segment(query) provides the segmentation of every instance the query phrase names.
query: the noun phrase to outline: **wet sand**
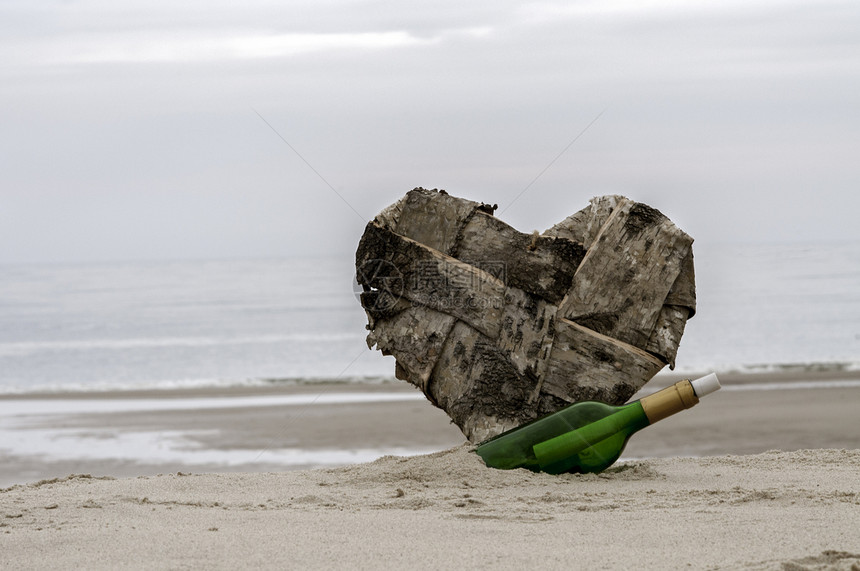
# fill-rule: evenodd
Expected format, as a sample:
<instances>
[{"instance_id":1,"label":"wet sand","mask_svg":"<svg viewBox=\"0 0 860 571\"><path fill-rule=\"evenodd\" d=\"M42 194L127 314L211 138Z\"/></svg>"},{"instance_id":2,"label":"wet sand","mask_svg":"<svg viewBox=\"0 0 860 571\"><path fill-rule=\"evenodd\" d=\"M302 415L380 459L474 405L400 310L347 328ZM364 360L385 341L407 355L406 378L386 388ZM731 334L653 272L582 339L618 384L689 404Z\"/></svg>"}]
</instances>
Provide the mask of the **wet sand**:
<instances>
[{"instance_id":1,"label":"wet sand","mask_svg":"<svg viewBox=\"0 0 860 571\"><path fill-rule=\"evenodd\" d=\"M335 457L356 449L366 450L370 459L388 453L432 452L464 444L465 438L442 411L435 408L405 382L360 385L338 384L161 391L2 396L0 402L11 410L27 402L40 401L46 406L63 401L102 401L109 410L112 403L138 400L195 403L223 399L224 408L95 412L27 417L25 424L14 424L15 435L25 443L11 452L0 443L0 487L80 473L120 477L176 472L225 472L300 469L351 463L349 456L339 463ZM857 419L860 387L808 389L744 390L749 387L782 387L804 382L828 386L831 382L860 380L860 372L756 375L720 374L724 389L704 399L696 407L665 420L633 436L622 459L759 453L771 450L788 451L813 448L860 449L860 431ZM36 435L41 432L42 439L61 434L74 444L74 436L90 437L95 445L141 434L175 434L180 441L167 459L129 449L115 459L83 448L80 458L59 458L34 452ZM244 397L276 398L295 395L317 400L311 404L275 406L228 406ZM405 401L325 404L339 395L400 395ZM282 454L293 450L333 452L331 460L321 461L309 455L305 463L299 454L286 459ZM661 376L648 383L649 391L676 381L674 376ZM189 453L183 462L183 446L190 451L210 451L209 456Z\"/></svg>"}]
</instances>

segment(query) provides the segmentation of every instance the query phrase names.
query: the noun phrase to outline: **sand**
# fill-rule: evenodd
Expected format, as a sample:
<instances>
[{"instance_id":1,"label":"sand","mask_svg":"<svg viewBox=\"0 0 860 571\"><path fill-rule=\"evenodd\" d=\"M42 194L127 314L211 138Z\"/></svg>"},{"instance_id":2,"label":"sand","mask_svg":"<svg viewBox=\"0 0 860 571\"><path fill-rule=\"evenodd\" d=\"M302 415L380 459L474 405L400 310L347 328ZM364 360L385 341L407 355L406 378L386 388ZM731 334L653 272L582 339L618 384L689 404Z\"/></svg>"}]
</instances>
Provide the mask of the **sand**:
<instances>
[{"instance_id":1,"label":"sand","mask_svg":"<svg viewBox=\"0 0 860 571\"><path fill-rule=\"evenodd\" d=\"M783 376L760 379L722 377L727 389L709 397L694 409L658 423L632 438L623 462L598 475L550 475L488 469L440 413L421 400L353 405L320 404L294 409L238 407L213 411L157 411L69 416L63 422L84 431L108 425L117 430L187 430L212 426L222 429L216 442L206 430L197 437L208 446L264 452L253 465L221 466L94 461L54 463L4 456L0 473L20 483L0 489L0 568L68 569L163 568L430 569L446 568L685 569L860 569L860 439L856 411L860 387L744 391L747 382L795 382L802 379ZM265 450L286 438L320 447L368 444L434 447L442 452L410 457L388 456L373 462L333 468L288 471L266 463ZM333 387L324 391L401 391L407 386ZM36 473L62 472L62 478L22 479L27 468ZM292 392L320 392L320 387L295 387Z\"/></svg>"},{"instance_id":2,"label":"sand","mask_svg":"<svg viewBox=\"0 0 860 571\"><path fill-rule=\"evenodd\" d=\"M857 569L860 565L860 451L822 449L740 456L659 459L625 463L599 475L550 475L487 469L467 445L434 454L409 458L386 457L371 463L332 469L261 474L174 474L123 479L77 476L12 487L0 492L0 563L5 568L88 569L142 568L401 569L478 568L621 569Z\"/></svg>"}]
</instances>

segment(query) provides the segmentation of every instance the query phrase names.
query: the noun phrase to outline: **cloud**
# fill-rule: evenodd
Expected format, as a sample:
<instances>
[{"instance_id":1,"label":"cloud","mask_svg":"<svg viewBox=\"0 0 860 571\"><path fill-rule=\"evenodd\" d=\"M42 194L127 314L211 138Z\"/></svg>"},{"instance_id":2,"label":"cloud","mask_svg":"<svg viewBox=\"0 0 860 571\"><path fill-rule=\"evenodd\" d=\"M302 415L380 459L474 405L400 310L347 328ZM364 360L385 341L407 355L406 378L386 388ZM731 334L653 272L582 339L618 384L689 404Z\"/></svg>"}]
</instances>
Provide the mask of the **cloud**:
<instances>
[{"instance_id":1,"label":"cloud","mask_svg":"<svg viewBox=\"0 0 860 571\"><path fill-rule=\"evenodd\" d=\"M447 39L462 37L480 38L488 35L492 27L472 10L437 4L431 10L405 9L385 2L292 2L288 5L263 1L246 2L239 5L219 1L205 3L137 2L112 3L95 0L74 2L6 2L0 9L0 46L5 50L5 67L91 63L187 63L287 57L326 51L378 50L437 44Z\"/></svg>"},{"instance_id":2,"label":"cloud","mask_svg":"<svg viewBox=\"0 0 860 571\"><path fill-rule=\"evenodd\" d=\"M37 54L35 63L54 65L90 63L143 63L166 62L170 63L211 62L241 59L258 59L293 56L315 52L342 50L372 50L397 48L434 43L437 39L420 38L403 31L348 33L297 33L219 36L185 31L179 33L157 32L65 38L28 52Z\"/></svg>"}]
</instances>

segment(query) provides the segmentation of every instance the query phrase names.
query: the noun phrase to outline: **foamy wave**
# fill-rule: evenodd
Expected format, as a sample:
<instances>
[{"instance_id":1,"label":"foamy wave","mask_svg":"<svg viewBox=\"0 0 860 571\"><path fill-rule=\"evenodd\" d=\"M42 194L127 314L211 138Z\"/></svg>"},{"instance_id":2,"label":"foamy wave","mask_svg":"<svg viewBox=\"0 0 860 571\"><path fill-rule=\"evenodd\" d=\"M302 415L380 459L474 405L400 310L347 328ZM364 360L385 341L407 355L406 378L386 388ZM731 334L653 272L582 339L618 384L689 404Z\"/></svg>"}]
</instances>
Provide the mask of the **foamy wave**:
<instances>
[{"instance_id":1,"label":"foamy wave","mask_svg":"<svg viewBox=\"0 0 860 571\"><path fill-rule=\"evenodd\" d=\"M291 343L323 343L337 341L364 339L365 333L334 333L316 334L300 333L302 334L270 335L239 337L168 337L116 339L65 340L0 343L0 356L22 356L43 351L120 350L142 348L188 347L205 347L235 345Z\"/></svg>"},{"instance_id":2,"label":"foamy wave","mask_svg":"<svg viewBox=\"0 0 860 571\"><path fill-rule=\"evenodd\" d=\"M843 361L825 362L772 363L742 364L713 364L705 366L699 365L678 366L672 373L677 374L695 374L714 370L718 373L728 373L741 375L746 374L777 373L806 373L855 372L860 371L860 361ZM671 373L667 370L661 373L665 374Z\"/></svg>"},{"instance_id":3,"label":"foamy wave","mask_svg":"<svg viewBox=\"0 0 860 571\"><path fill-rule=\"evenodd\" d=\"M834 389L845 388L860 388L860 379L838 379L836 380L798 381L755 383L747 383L724 385L722 390L733 391L741 391L804 390Z\"/></svg>"},{"instance_id":4,"label":"foamy wave","mask_svg":"<svg viewBox=\"0 0 860 571\"><path fill-rule=\"evenodd\" d=\"M130 412L194 411L236 408L249 408L349 404L364 404L419 401L425 398L419 391L408 392L325 392L285 395L185 397L179 398L122 398L28 399L0 400L0 427L16 418L38 416Z\"/></svg>"},{"instance_id":5,"label":"foamy wave","mask_svg":"<svg viewBox=\"0 0 860 571\"><path fill-rule=\"evenodd\" d=\"M365 376L313 376L270 378L227 379L197 378L191 379L157 380L122 383L117 382L49 384L28 387L16 386L0 386L0 395L15 395L32 394L37 395L71 393L90 393L144 391L165 391L189 389L206 389L285 386L329 384L366 384L403 383L392 376L380 375L367 375Z\"/></svg>"}]
</instances>

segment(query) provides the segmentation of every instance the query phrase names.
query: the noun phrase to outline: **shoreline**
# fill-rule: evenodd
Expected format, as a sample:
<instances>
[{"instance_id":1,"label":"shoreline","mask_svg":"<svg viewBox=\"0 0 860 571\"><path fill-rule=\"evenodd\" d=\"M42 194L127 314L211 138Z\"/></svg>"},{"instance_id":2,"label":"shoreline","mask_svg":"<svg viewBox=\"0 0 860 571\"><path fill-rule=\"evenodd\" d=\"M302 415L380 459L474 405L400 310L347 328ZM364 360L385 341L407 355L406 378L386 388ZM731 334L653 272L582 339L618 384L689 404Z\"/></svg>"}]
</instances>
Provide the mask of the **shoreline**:
<instances>
[{"instance_id":1,"label":"shoreline","mask_svg":"<svg viewBox=\"0 0 860 571\"><path fill-rule=\"evenodd\" d=\"M432 406L417 389L402 381L370 384L340 383L270 387L241 387L176 391L138 391L0 396L0 487L79 473L115 476L132 476L174 472L280 471L334 466L369 461L386 454L407 455L443 450L464 443L464 437L443 411ZM855 404L860 398L860 373L720 375L724 389L703 400L699 405L642 431L631 439L621 460L668 457L695 457L812 448L860 448L860 434L853 426ZM646 392L676 381L666 374L646 385ZM832 386L840 379L850 381L850 387Z\"/></svg>"},{"instance_id":2,"label":"shoreline","mask_svg":"<svg viewBox=\"0 0 860 571\"><path fill-rule=\"evenodd\" d=\"M186 398L202 396L213 397L229 397L292 394L306 394L332 392L408 392L418 390L407 383L391 377L370 382L331 380L261 384L240 384L220 386L216 385L195 387L86 390L38 390L31 392L0 393L0 400L71 399L85 400L95 398L115 399L132 398ZM716 372L723 386L759 383L790 382L812 382L842 380L860 380L860 369L840 370L836 369L804 370L800 367L775 371L751 372ZM659 373L647 383L644 389L665 387L684 379L690 379L705 375L712 372L682 373L666 370Z\"/></svg>"}]
</instances>

